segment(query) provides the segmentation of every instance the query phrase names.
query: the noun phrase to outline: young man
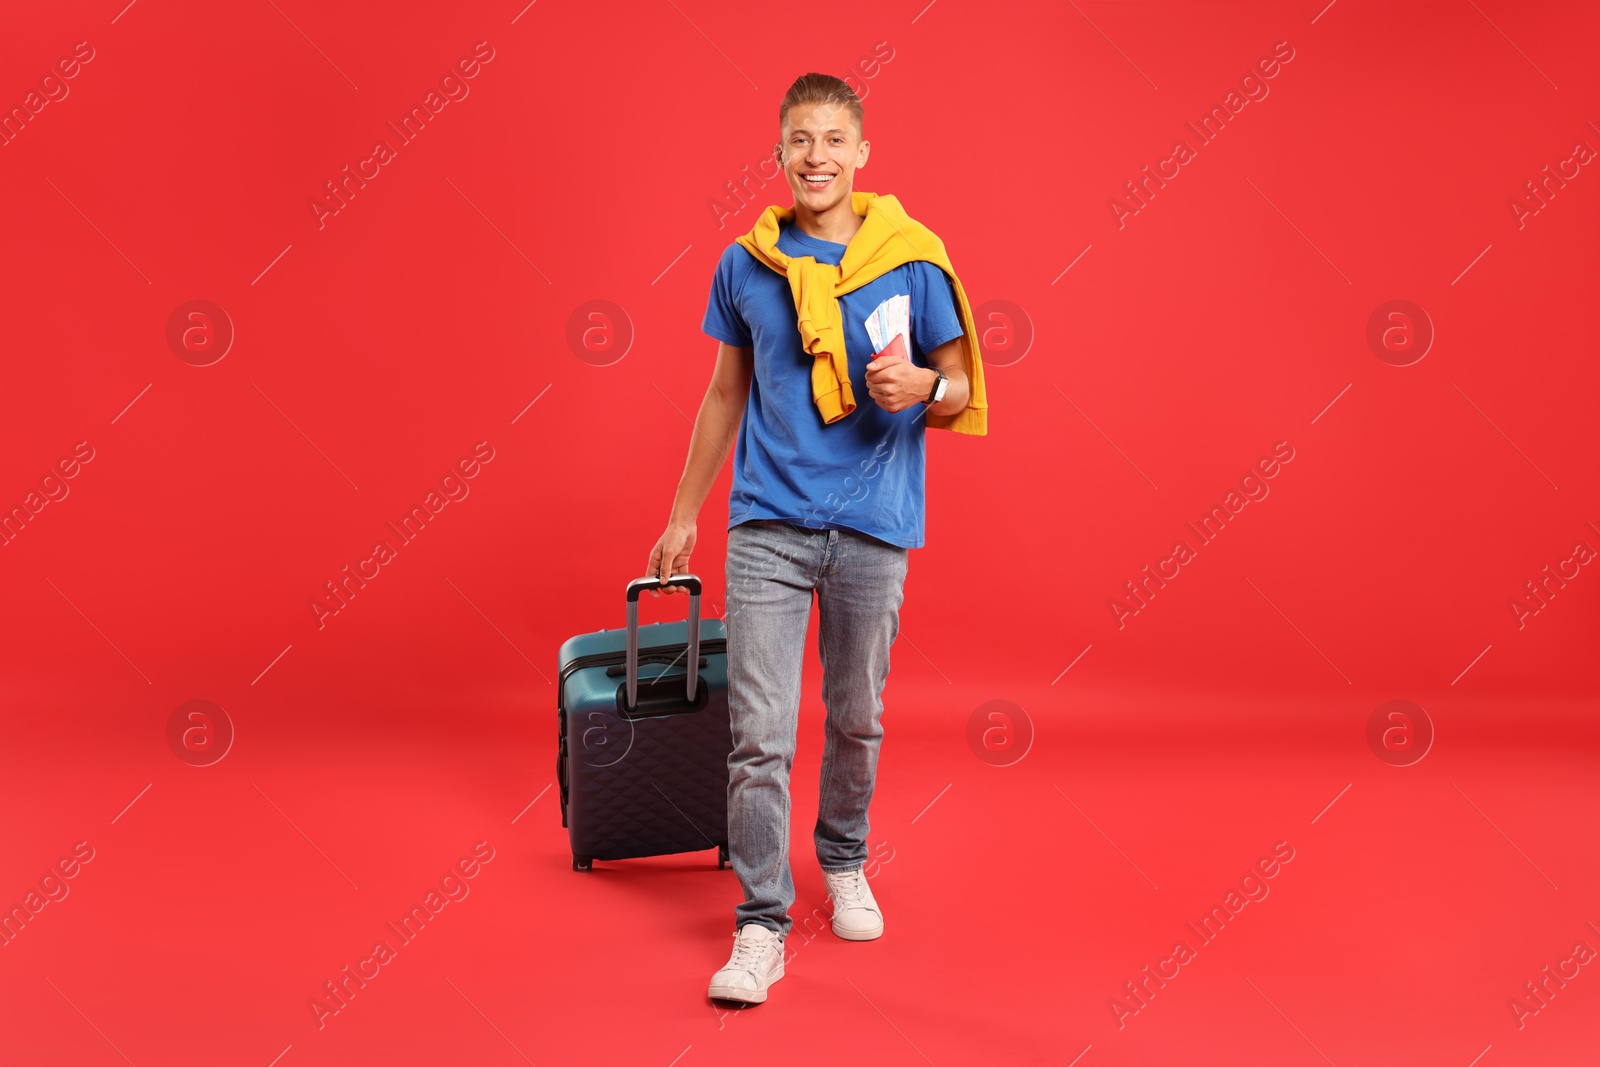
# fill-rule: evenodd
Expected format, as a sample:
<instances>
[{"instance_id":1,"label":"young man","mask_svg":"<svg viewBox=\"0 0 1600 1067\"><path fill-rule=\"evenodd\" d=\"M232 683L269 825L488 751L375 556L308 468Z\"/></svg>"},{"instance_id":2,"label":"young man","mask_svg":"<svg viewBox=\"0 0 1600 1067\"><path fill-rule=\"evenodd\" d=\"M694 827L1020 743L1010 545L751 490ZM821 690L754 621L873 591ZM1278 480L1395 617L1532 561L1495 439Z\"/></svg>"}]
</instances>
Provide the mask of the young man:
<instances>
[{"instance_id":1,"label":"young man","mask_svg":"<svg viewBox=\"0 0 1600 1067\"><path fill-rule=\"evenodd\" d=\"M728 791L729 856L746 898L735 910L734 954L711 980L710 997L759 1004L782 973L794 888L788 860L792 769L805 643L813 593L817 597L827 719L815 847L833 905L832 930L846 940L871 940L883 933L883 916L863 873L890 647L896 636L909 550L924 544L924 425L982 436L988 415L976 332L966 298L936 235L907 216L894 197L852 191L854 174L868 159L861 102L843 80L812 72L797 80L782 100L776 157L793 194L793 208L768 207L751 230L724 249L715 274L702 329L721 342L666 530L651 551L647 572L662 579L687 569L696 538L696 517L730 449L735 453L726 567L729 698L733 740ZM879 309L908 303L909 317L900 327L905 356L878 357L865 320L894 323Z\"/></svg>"}]
</instances>

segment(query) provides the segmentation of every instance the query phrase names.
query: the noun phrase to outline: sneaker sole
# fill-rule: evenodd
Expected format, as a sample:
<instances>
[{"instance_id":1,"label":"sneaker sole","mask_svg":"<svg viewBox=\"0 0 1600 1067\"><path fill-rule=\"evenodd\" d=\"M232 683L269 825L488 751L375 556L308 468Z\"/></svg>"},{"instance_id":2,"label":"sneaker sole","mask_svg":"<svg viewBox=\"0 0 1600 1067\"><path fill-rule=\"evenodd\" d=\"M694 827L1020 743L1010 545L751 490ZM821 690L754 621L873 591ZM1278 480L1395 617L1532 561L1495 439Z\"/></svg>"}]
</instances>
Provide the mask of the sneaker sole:
<instances>
[{"instance_id":1,"label":"sneaker sole","mask_svg":"<svg viewBox=\"0 0 1600 1067\"><path fill-rule=\"evenodd\" d=\"M747 1003L762 1003L768 998L768 991L772 984L783 977L783 970L781 964L769 977L766 987L759 990L751 990L738 987L712 984L707 993L710 998Z\"/></svg>"},{"instance_id":2,"label":"sneaker sole","mask_svg":"<svg viewBox=\"0 0 1600 1067\"><path fill-rule=\"evenodd\" d=\"M873 940L881 937L884 931L884 925L881 923L871 930L853 930L842 928L837 925L832 926L833 932L839 937L846 940L859 941Z\"/></svg>"}]
</instances>

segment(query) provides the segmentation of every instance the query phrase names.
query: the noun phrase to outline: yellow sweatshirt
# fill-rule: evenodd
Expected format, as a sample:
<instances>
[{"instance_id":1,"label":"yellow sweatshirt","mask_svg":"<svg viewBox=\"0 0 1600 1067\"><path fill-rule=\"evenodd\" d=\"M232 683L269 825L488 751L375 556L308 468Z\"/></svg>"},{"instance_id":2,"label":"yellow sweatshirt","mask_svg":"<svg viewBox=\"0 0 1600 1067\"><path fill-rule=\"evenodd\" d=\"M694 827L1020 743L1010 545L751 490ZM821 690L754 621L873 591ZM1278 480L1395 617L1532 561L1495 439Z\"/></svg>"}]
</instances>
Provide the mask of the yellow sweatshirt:
<instances>
[{"instance_id":1,"label":"yellow sweatshirt","mask_svg":"<svg viewBox=\"0 0 1600 1067\"><path fill-rule=\"evenodd\" d=\"M940 267L951 280L965 330L964 368L971 392L967 407L953 415L926 414L926 425L972 435L986 435L987 406L977 331L967 297L951 266L941 240L932 231L909 217L895 196L852 191L852 209L865 221L849 242L839 265L820 263L812 256L790 257L776 247L781 224L795 218L795 208L769 205L748 233L736 238L756 259L787 278L796 304L798 325L805 351L814 357L812 376L814 398L826 425L844 418L856 408L849 381L842 314L838 297L859 288L907 262L924 259Z\"/></svg>"}]
</instances>

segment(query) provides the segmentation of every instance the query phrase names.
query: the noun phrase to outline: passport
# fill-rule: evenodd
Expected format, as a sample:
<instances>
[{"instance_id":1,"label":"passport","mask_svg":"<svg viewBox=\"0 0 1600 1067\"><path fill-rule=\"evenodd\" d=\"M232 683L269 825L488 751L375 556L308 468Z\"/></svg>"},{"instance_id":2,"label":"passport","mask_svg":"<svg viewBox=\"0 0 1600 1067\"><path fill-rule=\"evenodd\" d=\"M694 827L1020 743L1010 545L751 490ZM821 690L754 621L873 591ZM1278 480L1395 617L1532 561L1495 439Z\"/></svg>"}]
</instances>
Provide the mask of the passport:
<instances>
[{"instance_id":1,"label":"passport","mask_svg":"<svg viewBox=\"0 0 1600 1067\"><path fill-rule=\"evenodd\" d=\"M903 333L896 333L887 346L880 351L874 354L873 359L910 359L907 351Z\"/></svg>"}]
</instances>

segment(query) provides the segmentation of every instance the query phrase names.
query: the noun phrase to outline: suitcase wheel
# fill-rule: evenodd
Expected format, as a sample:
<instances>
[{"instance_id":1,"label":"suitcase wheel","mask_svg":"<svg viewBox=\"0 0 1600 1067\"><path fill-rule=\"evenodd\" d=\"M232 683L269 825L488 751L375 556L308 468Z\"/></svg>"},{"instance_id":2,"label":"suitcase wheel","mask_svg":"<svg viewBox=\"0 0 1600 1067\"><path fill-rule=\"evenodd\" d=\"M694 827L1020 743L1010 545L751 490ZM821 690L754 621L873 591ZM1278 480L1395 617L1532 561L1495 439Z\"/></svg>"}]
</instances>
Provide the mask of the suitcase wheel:
<instances>
[{"instance_id":1,"label":"suitcase wheel","mask_svg":"<svg viewBox=\"0 0 1600 1067\"><path fill-rule=\"evenodd\" d=\"M585 871L592 872L592 857L580 856L573 854L573 871Z\"/></svg>"}]
</instances>

